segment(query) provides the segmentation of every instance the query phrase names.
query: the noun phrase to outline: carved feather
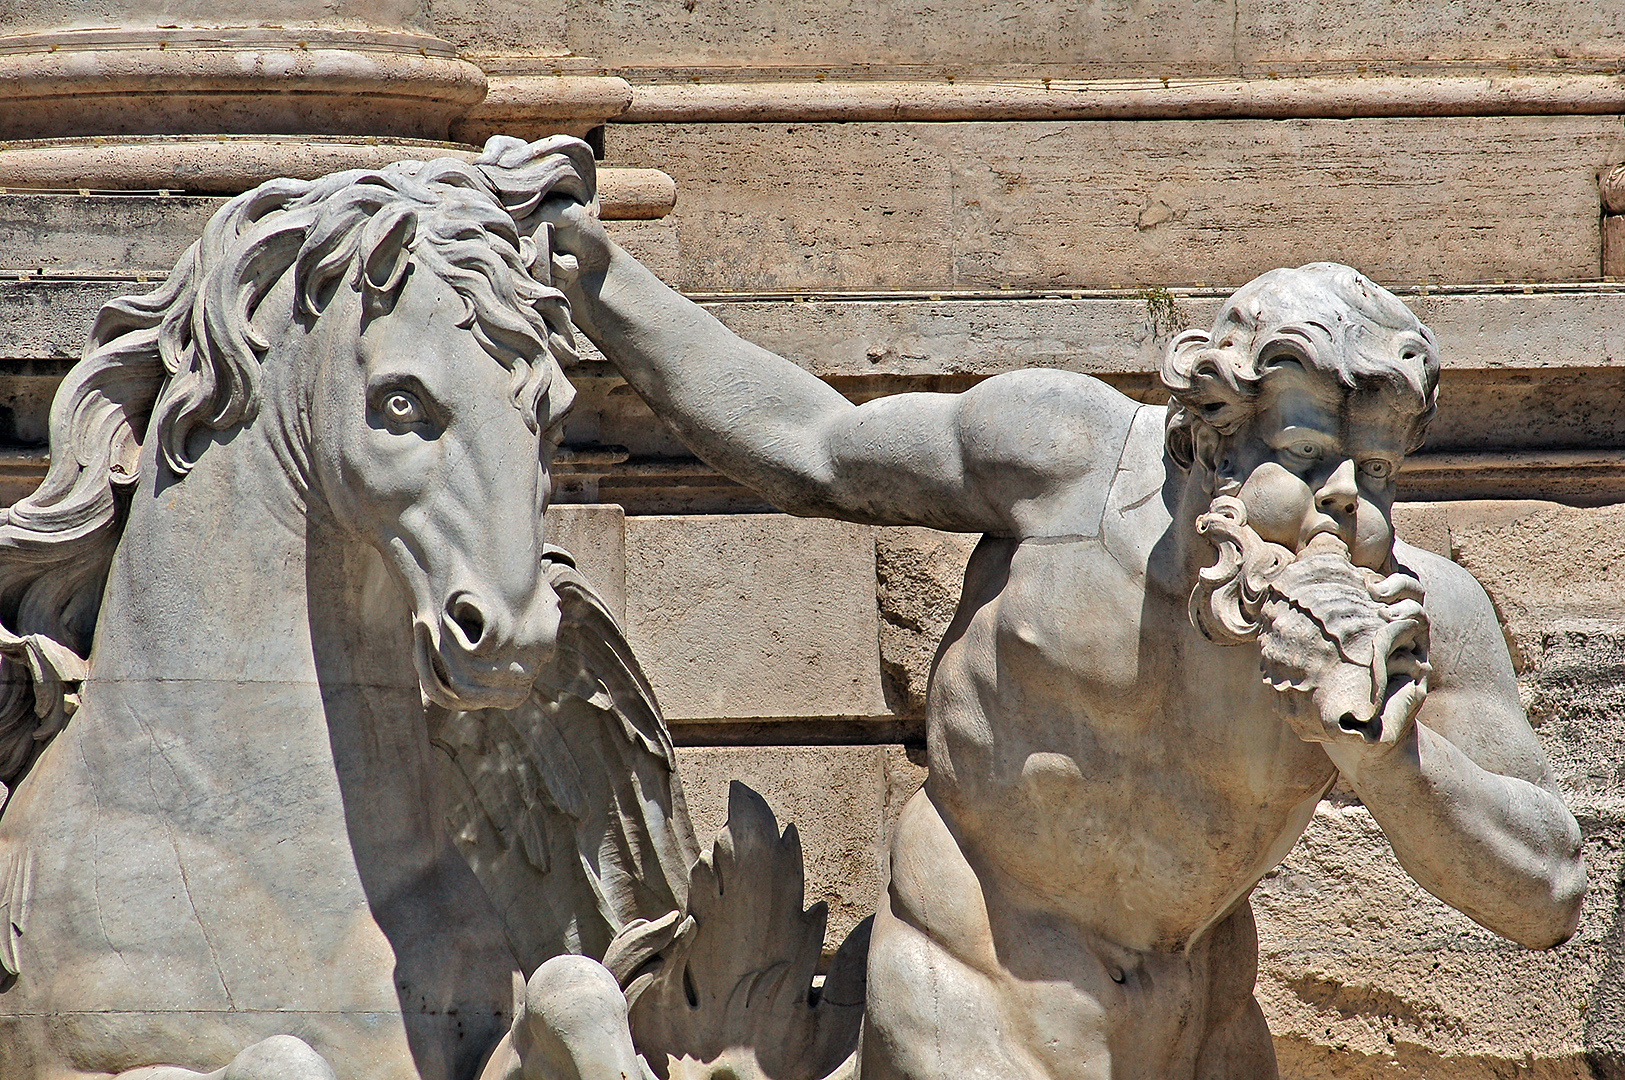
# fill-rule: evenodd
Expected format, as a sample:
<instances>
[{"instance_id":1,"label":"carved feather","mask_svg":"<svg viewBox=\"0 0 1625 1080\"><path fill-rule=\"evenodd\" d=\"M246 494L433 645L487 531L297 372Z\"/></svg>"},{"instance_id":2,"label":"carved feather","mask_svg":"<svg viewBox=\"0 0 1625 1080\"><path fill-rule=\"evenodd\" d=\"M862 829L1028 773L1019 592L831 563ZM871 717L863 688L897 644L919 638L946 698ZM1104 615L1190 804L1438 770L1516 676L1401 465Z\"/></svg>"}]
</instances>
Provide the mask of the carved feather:
<instances>
[{"instance_id":1,"label":"carved feather","mask_svg":"<svg viewBox=\"0 0 1625 1080\"><path fill-rule=\"evenodd\" d=\"M527 974L552 956L568 952L602 959L613 938L631 922L656 920L687 907L689 868L698 856L669 735L655 699L615 618L561 549L548 548L546 574L562 605L556 659L538 675L530 698L515 710L490 709L447 715L435 735L448 799L444 809L448 828L504 920L512 946Z\"/></svg>"},{"instance_id":2,"label":"carved feather","mask_svg":"<svg viewBox=\"0 0 1625 1080\"><path fill-rule=\"evenodd\" d=\"M27 850L0 857L0 992L21 972L19 945L28 922L28 908L32 890L32 855Z\"/></svg>"},{"instance_id":3,"label":"carved feather","mask_svg":"<svg viewBox=\"0 0 1625 1080\"><path fill-rule=\"evenodd\" d=\"M615 951L659 956L636 969L630 961L617 964L626 987L634 1042L657 1076L669 1080L821 1080L847 1074L854 1064L866 986L866 965L871 919L858 925L838 950L822 988L812 987L826 927L827 907L822 901L805 910L802 853L794 824L781 831L762 796L735 781L730 786L728 818L713 847L693 865L689 915L678 925L633 926Z\"/></svg>"}]
</instances>

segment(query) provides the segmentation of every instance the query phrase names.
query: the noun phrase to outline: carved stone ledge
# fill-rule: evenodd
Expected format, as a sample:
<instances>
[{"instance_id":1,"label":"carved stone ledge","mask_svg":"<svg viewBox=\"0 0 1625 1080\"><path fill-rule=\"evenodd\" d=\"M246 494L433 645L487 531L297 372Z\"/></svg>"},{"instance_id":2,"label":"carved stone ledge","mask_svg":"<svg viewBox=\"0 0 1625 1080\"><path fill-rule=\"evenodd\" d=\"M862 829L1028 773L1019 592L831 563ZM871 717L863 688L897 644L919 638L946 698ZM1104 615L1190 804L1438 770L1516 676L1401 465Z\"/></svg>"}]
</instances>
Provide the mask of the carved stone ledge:
<instances>
[{"instance_id":1,"label":"carved stone ledge","mask_svg":"<svg viewBox=\"0 0 1625 1080\"><path fill-rule=\"evenodd\" d=\"M319 28L174 29L148 28L57 31L0 38L0 94L8 105L0 115L0 138L17 139L103 135L229 133L300 133L445 138L452 121L485 97L486 79L480 67L459 58L448 43L426 35Z\"/></svg>"},{"instance_id":2,"label":"carved stone ledge","mask_svg":"<svg viewBox=\"0 0 1625 1080\"><path fill-rule=\"evenodd\" d=\"M213 194L237 194L276 176L311 180L336 170L380 167L401 159L449 156L472 159L480 152L477 146L445 141L327 136L217 136L195 135L33 140L0 143L0 189L19 191L151 192L163 190ZM674 180L659 170L606 167L599 170L601 212L607 221L663 218L673 207L676 195Z\"/></svg>"},{"instance_id":3,"label":"carved stone ledge","mask_svg":"<svg viewBox=\"0 0 1625 1080\"><path fill-rule=\"evenodd\" d=\"M1625 421L1616 405L1625 391L1625 287L1596 283L1398 290L1437 334L1445 354L1440 413L1431 430L1432 446L1408 459L1398 485L1405 500L1526 497L1586 506L1625 501ZM736 332L786 356L856 400L909 390L957 391L1016 367L1041 366L1088 372L1142 401L1167 400L1154 375L1169 329L1204 320L1222 297L1213 290L1170 290L1161 327L1149 300L1119 291L1074 299L986 296L773 300L745 296L707 298L706 307ZM584 359L569 375L585 393L577 415L598 418L566 443L554 469L558 502L616 502L632 514L759 512L766 508L758 496L699 462L658 434L665 431L582 339ZM99 305L117 295L152 287L137 281L53 279L29 274L22 281L0 278L0 408L8 408L20 440L40 437L50 389L68 368ZM44 459L23 453L0 479L0 504L16 500L43 477Z\"/></svg>"},{"instance_id":4,"label":"carved stone ledge","mask_svg":"<svg viewBox=\"0 0 1625 1080\"><path fill-rule=\"evenodd\" d=\"M536 76L490 75L486 98L453 126L453 136L467 143L482 144L490 135L500 133L529 139L556 132L584 136L588 131L625 112L634 99L632 86L621 78L549 74Z\"/></svg>"},{"instance_id":5,"label":"carved stone ledge","mask_svg":"<svg viewBox=\"0 0 1625 1080\"><path fill-rule=\"evenodd\" d=\"M1554 75L1491 75L1259 78L1071 80L1059 79L990 82L950 80L825 80L816 76L796 81L665 82L633 86L631 105L616 120L629 123L970 121L1256 119L1610 114L1625 111L1625 78L1616 74L1582 73Z\"/></svg>"}]
</instances>

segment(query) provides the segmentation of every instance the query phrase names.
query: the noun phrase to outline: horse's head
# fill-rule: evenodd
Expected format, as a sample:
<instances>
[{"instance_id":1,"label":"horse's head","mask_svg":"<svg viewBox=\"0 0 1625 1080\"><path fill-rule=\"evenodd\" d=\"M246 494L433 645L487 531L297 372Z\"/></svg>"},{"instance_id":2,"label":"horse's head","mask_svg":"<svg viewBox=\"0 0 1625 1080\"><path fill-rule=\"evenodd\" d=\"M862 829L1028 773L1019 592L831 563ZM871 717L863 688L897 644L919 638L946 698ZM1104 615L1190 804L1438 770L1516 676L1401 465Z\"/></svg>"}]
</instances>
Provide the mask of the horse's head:
<instances>
[{"instance_id":1,"label":"horse's head","mask_svg":"<svg viewBox=\"0 0 1625 1080\"><path fill-rule=\"evenodd\" d=\"M309 509L382 553L413 608L414 660L424 696L448 708L513 707L523 700L554 646L559 620L558 600L543 574L542 516L551 490L548 465L561 421L574 396L557 359L573 357L563 296L547 284L548 252L517 230L509 210L486 191L442 187L428 203L403 184L404 193L362 187L337 200L308 230L292 272L297 303L311 319L295 410L309 419L291 427L307 478Z\"/></svg>"},{"instance_id":2,"label":"horse's head","mask_svg":"<svg viewBox=\"0 0 1625 1080\"><path fill-rule=\"evenodd\" d=\"M516 706L528 692L538 668L551 654L559 618L558 600L542 575L542 516L551 490L547 462L571 391L541 342L511 343L532 355L511 354L502 364L473 331L477 303L436 272L432 261L401 252L406 264L398 285L361 320L360 335L334 335L341 347L322 357L309 389L308 457L313 489L341 529L379 549L413 608L414 659L424 694L444 707ZM346 304L329 304L323 316L353 322L356 297Z\"/></svg>"},{"instance_id":3,"label":"horse's head","mask_svg":"<svg viewBox=\"0 0 1625 1080\"><path fill-rule=\"evenodd\" d=\"M472 162L448 158L331 175L315 181L273 180L226 203L156 291L114 300L102 309L81 362L65 380L52 409L52 467L38 491L0 514L0 781L18 774L73 710L107 572L125 520L121 507L138 482L179 483L209 446L247 431L269 440L309 517L380 550L413 608L416 668L426 698L457 708L517 705L553 646L559 607L542 571L541 517L549 491L549 440L572 396L559 365L574 360L567 302L550 284L547 237L533 238L539 206L552 193L590 202L596 185L591 150L579 140L558 137L531 145L499 136Z\"/></svg>"}]
</instances>

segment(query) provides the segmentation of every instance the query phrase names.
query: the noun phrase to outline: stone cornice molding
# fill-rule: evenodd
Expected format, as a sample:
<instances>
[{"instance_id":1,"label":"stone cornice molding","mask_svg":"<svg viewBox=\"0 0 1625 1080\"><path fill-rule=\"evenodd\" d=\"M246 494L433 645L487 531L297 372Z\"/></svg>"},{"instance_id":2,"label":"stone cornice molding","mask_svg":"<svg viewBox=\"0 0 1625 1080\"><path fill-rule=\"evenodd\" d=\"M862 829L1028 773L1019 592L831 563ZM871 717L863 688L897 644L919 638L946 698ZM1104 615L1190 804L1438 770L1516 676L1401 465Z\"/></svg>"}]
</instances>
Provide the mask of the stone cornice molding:
<instances>
[{"instance_id":1,"label":"stone cornice molding","mask_svg":"<svg viewBox=\"0 0 1625 1080\"><path fill-rule=\"evenodd\" d=\"M483 101L473 107L452 129L453 137L468 143L481 144L491 135L501 133L529 139L556 132L583 136L587 131L623 114L633 102L633 87L619 77L560 74L517 76L488 75L488 91Z\"/></svg>"},{"instance_id":2,"label":"stone cornice molding","mask_svg":"<svg viewBox=\"0 0 1625 1080\"><path fill-rule=\"evenodd\" d=\"M182 191L234 195L275 177L312 180L337 170L384 167L394 161L448 156L471 160L480 154L478 146L437 141L300 135L296 136L131 136L115 138L31 140L0 144L0 190L11 192L63 192ZM599 167L600 214L607 220L645 220L664 217L675 205L676 192L673 178L658 170L620 167Z\"/></svg>"},{"instance_id":3,"label":"stone cornice molding","mask_svg":"<svg viewBox=\"0 0 1625 1080\"><path fill-rule=\"evenodd\" d=\"M445 138L452 121L484 98L487 78L478 66L458 57L450 44L425 35L315 27L217 29L144 28L65 30L0 38L0 139L146 134L293 133Z\"/></svg>"},{"instance_id":4,"label":"stone cornice molding","mask_svg":"<svg viewBox=\"0 0 1625 1080\"><path fill-rule=\"evenodd\" d=\"M615 119L630 123L791 122L880 122L1211 119L1261 119L1468 116L1625 113L1625 75L1604 73L1567 74L1316 76L1281 78L1211 78L1112 80L1014 80L993 82L905 80L826 80L703 82L634 84L630 106ZM506 76L511 92L541 77Z\"/></svg>"}]
</instances>

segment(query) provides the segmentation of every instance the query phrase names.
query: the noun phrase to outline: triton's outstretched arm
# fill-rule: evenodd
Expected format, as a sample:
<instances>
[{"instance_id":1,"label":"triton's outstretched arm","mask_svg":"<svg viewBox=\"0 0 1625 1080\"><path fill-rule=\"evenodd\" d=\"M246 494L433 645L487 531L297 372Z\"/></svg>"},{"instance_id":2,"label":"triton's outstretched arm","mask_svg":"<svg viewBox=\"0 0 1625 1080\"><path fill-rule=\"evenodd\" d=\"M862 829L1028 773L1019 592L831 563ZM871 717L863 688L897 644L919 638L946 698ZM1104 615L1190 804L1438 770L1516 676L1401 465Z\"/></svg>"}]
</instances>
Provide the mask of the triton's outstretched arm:
<instances>
[{"instance_id":1,"label":"triton's outstretched arm","mask_svg":"<svg viewBox=\"0 0 1625 1080\"><path fill-rule=\"evenodd\" d=\"M582 206L559 202L549 207L555 249L576 257L578 270L561 281L571 299L575 320L655 411L704 459L789 512L881 524L920 524L948 530L1027 535L1045 532L1066 513L1069 492L1109 482L1136 404L1092 377L1053 371L1026 371L992 378L963 394L902 394L855 405L805 370L736 336L709 314L666 286L606 237L600 224Z\"/></svg>"}]
</instances>

